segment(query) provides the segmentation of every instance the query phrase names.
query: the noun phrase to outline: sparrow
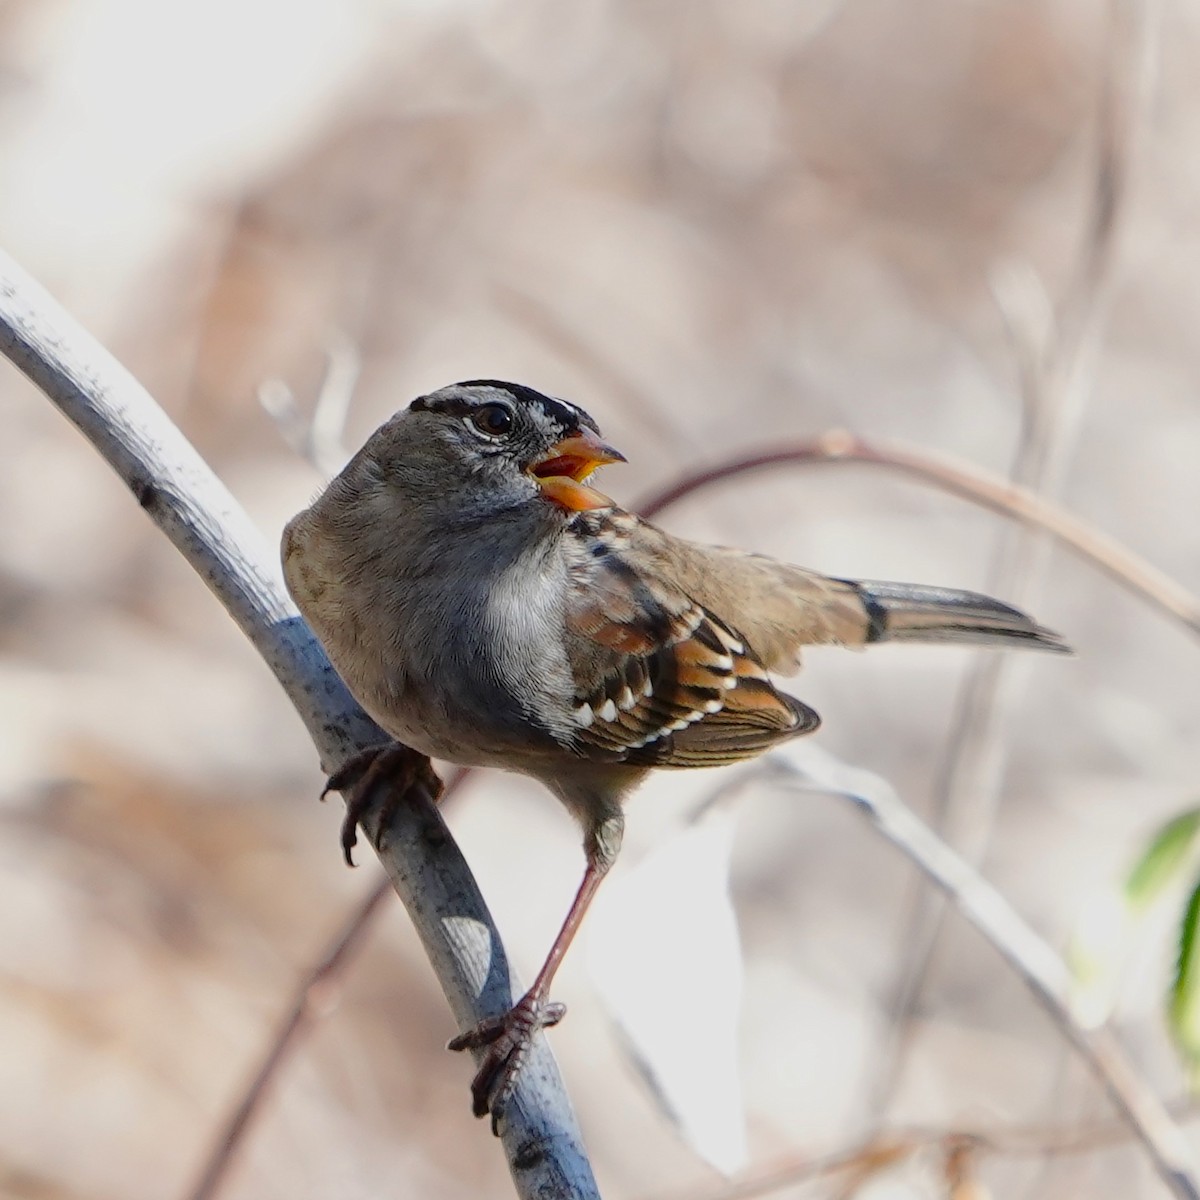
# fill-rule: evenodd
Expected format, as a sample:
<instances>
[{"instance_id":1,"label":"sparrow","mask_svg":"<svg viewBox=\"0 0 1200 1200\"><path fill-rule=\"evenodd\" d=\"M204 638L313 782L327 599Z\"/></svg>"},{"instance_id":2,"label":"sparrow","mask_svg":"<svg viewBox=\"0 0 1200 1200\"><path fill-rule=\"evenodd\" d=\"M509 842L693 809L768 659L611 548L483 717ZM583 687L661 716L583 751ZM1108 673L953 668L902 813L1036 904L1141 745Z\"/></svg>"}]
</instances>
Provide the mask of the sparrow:
<instances>
[{"instance_id":1,"label":"sparrow","mask_svg":"<svg viewBox=\"0 0 1200 1200\"><path fill-rule=\"evenodd\" d=\"M594 896L621 849L624 802L652 770L723 766L749 759L785 740L815 731L821 719L811 707L777 688L771 675L794 673L803 647L822 643L856 647L884 641L943 642L1068 651L1062 639L1017 609L981 594L948 588L835 578L747 552L684 540L623 509L591 484L597 468L625 461L582 408L516 383L472 379L420 396L380 427L317 499L286 526L282 542L283 569L290 593L353 695L398 745L360 755L331 775L329 787L349 795L343 845L348 861L358 818L373 787L386 775L396 796L417 780L439 791L427 759L526 773L546 786L582 824L586 870L564 923L531 987L512 1009L457 1036L448 1046L482 1051L472 1090L475 1114L500 1117L537 1031L560 1020L565 1007L548 999L553 978Z\"/></svg>"}]
</instances>

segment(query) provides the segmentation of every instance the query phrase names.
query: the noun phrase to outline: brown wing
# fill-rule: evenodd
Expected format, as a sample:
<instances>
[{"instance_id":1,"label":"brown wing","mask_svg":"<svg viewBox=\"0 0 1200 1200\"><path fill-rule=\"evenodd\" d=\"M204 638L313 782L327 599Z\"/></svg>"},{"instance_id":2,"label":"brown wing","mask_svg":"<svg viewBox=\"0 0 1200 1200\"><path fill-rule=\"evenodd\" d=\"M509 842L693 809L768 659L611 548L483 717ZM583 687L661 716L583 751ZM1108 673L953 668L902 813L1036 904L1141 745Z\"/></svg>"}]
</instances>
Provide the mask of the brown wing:
<instances>
[{"instance_id":1,"label":"brown wing","mask_svg":"<svg viewBox=\"0 0 1200 1200\"><path fill-rule=\"evenodd\" d=\"M734 619L768 668L778 673L791 674L798 668L802 646L828 643L859 648L871 640L870 616L854 583L739 550L701 544L668 536L652 526L644 526L645 536L655 542L657 552L668 564L673 578L697 600L726 619Z\"/></svg>"},{"instance_id":2,"label":"brown wing","mask_svg":"<svg viewBox=\"0 0 1200 1200\"><path fill-rule=\"evenodd\" d=\"M572 656L576 679L575 743L582 752L644 766L675 767L715 766L753 757L779 741L815 729L820 719L812 709L775 689L754 650L731 624L658 575L650 587L646 571L639 568L641 525L626 513L611 511L581 514L576 523L581 539L579 560L573 565L566 617L567 630L576 636Z\"/></svg>"}]
</instances>

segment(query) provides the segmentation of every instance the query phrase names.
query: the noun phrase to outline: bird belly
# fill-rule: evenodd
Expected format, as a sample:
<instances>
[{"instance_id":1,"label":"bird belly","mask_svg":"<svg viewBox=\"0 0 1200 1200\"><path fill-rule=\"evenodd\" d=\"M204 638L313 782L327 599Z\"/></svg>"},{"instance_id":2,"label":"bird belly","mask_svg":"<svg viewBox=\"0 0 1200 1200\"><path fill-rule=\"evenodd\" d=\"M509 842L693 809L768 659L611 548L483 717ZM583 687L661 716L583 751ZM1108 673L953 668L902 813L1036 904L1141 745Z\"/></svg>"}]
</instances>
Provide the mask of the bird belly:
<instances>
[{"instance_id":1,"label":"bird belly","mask_svg":"<svg viewBox=\"0 0 1200 1200\"><path fill-rule=\"evenodd\" d=\"M433 758L468 766L486 766L523 770L528 763L532 774L546 760L574 754L535 720L523 699L536 687L538 655L526 641L509 641L510 655L499 660L487 640L486 623L464 622L459 614L443 623L426 614L405 624L404 646L385 656L370 653L364 643L336 648L326 641L335 667L364 708L389 735ZM464 635L464 629L479 629L478 636Z\"/></svg>"},{"instance_id":2,"label":"bird belly","mask_svg":"<svg viewBox=\"0 0 1200 1200\"><path fill-rule=\"evenodd\" d=\"M467 766L512 767L514 755L523 747L516 714L504 712L511 702L487 688L467 688L461 697L429 684L416 685L406 672L390 671L377 687L354 693L371 717L395 739L431 757Z\"/></svg>"}]
</instances>

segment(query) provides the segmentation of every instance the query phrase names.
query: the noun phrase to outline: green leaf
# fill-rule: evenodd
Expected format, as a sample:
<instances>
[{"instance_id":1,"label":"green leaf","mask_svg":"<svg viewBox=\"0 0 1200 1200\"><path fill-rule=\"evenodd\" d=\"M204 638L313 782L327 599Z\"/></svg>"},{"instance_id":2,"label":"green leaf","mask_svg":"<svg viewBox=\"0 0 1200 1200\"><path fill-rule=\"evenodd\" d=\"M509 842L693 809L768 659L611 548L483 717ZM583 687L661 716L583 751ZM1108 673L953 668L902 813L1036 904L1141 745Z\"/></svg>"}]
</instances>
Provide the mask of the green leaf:
<instances>
[{"instance_id":1,"label":"green leaf","mask_svg":"<svg viewBox=\"0 0 1200 1200\"><path fill-rule=\"evenodd\" d=\"M1200 807L1187 810L1166 823L1154 837L1127 877L1124 887L1125 900L1133 910L1142 910L1149 906L1185 865L1189 853L1200 829Z\"/></svg>"},{"instance_id":2,"label":"green leaf","mask_svg":"<svg viewBox=\"0 0 1200 1200\"><path fill-rule=\"evenodd\" d=\"M1168 1014L1171 1031L1185 1056L1193 1060L1200 1059L1200 963L1197 959L1196 933L1200 920L1200 880L1190 893L1180 927L1179 950L1175 976L1172 987Z\"/></svg>"}]
</instances>

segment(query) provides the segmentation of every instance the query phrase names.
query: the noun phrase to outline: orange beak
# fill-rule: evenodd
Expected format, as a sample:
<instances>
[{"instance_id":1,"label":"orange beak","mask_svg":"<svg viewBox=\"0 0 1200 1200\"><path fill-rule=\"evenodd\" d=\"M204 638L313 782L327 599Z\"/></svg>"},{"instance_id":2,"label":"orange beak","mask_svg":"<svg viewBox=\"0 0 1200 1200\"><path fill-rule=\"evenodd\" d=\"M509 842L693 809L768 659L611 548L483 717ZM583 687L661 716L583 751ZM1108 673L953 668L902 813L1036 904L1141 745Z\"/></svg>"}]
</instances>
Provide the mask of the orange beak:
<instances>
[{"instance_id":1,"label":"orange beak","mask_svg":"<svg viewBox=\"0 0 1200 1200\"><path fill-rule=\"evenodd\" d=\"M571 511L584 511L613 507L613 501L599 492L585 485L585 481L599 467L607 464L626 461L625 457L590 430L584 429L580 433L564 439L552 447L544 458L530 465L528 471L548 499Z\"/></svg>"}]
</instances>

